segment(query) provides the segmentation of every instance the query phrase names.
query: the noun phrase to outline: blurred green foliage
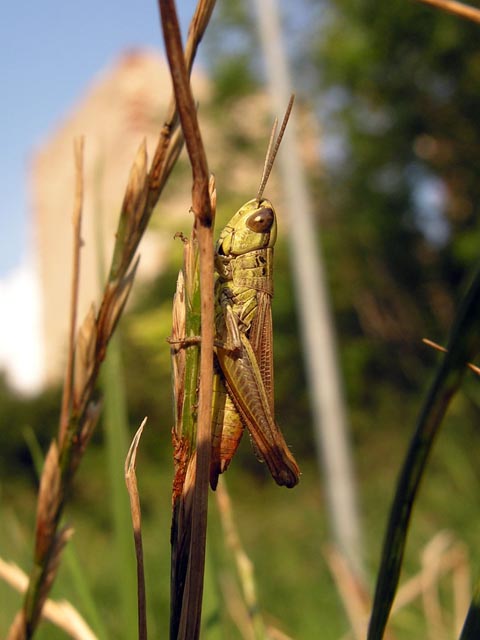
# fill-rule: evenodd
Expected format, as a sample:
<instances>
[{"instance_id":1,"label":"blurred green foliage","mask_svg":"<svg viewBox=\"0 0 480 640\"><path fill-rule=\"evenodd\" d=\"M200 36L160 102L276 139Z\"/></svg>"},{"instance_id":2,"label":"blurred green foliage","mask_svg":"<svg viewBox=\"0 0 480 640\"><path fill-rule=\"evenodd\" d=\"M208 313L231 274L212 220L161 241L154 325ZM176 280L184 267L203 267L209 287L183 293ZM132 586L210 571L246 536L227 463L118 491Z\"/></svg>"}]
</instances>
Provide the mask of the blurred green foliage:
<instances>
[{"instance_id":1,"label":"blurred green foliage","mask_svg":"<svg viewBox=\"0 0 480 640\"><path fill-rule=\"evenodd\" d=\"M283 4L285 41L293 65L294 88L309 108L313 108L322 126L318 141L319 157L325 171L310 176L318 216L339 335L350 407L360 402L367 410L372 402L381 404L383 394L410 394L423 388L435 356L421 345L423 335L442 341L451 323L459 297L459 288L478 260L480 181L480 127L477 116L480 108L480 92L474 78L479 65L478 26L416 3L343 0L337 3L302 1L294 6ZM232 53L243 61L243 73L258 79L260 58L254 38L254 15L243 12L239 17L235 2L224 2L210 40L212 73L222 75L230 54L230 39L236 44ZM276 344L282 340L276 328ZM276 296L275 306L283 304Z\"/></svg>"},{"instance_id":2,"label":"blurred green foliage","mask_svg":"<svg viewBox=\"0 0 480 640\"><path fill-rule=\"evenodd\" d=\"M28 449L26 432L30 429L34 431L41 446L45 449L58 428L60 400L60 389L49 389L35 397L25 396L12 390L5 374L0 373L0 469L4 477L13 475L35 474L32 465L32 458Z\"/></svg>"}]
</instances>

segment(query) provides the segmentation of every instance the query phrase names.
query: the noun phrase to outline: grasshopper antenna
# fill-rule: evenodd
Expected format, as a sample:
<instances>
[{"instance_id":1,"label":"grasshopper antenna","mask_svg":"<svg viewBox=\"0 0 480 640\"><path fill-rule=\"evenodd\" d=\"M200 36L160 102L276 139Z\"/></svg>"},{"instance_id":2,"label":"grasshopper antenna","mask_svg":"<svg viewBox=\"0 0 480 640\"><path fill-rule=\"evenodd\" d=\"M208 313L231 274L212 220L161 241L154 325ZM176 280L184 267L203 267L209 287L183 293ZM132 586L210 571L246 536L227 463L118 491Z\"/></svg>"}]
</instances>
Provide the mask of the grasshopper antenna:
<instances>
[{"instance_id":1,"label":"grasshopper antenna","mask_svg":"<svg viewBox=\"0 0 480 640\"><path fill-rule=\"evenodd\" d=\"M268 180L281 142L290 116L294 100L294 94L292 94L289 101L283 120L278 136L275 138L278 123L278 119L276 117L273 125L265 160L262 176L256 199L259 203L263 195L264 190Z\"/></svg>"}]
</instances>

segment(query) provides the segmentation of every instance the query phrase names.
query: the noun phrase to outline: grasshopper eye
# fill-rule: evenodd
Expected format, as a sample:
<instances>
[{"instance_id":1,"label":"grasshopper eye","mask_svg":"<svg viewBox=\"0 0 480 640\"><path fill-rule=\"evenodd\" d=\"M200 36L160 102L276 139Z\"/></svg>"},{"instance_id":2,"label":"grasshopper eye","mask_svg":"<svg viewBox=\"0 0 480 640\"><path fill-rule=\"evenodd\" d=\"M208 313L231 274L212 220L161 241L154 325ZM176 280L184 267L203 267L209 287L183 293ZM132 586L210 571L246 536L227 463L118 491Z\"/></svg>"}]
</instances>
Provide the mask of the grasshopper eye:
<instances>
[{"instance_id":1,"label":"grasshopper eye","mask_svg":"<svg viewBox=\"0 0 480 640\"><path fill-rule=\"evenodd\" d=\"M246 223L248 228L253 231L259 233L264 233L269 232L274 222L274 213L272 209L267 207L262 207L249 217Z\"/></svg>"}]
</instances>

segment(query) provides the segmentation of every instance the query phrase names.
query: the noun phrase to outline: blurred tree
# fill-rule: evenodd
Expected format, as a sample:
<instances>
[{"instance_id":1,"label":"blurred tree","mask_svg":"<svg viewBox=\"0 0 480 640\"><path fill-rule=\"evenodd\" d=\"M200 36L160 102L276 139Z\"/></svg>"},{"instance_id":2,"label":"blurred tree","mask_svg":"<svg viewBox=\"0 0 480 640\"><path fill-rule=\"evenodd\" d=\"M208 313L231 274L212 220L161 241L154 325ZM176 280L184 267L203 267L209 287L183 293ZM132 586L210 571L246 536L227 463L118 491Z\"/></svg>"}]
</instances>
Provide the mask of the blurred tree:
<instances>
[{"instance_id":1,"label":"blurred tree","mask_svg":"<svg viewBox=\"0 0 480 640\"><path fill-rule=\"evenodd\" d=\"M480 125L476 116L480 111L480 91L475 81L480 67L479 26L415 3L342 0L335 2L304 0L293 7L283 2L285 22L297 89L316 111L324 129L319 144L327 170L325 180L312 182L322 215L321 228L342 346L350 400L377 401L386 384L397 393L410 392L424 383L426 368L433 356L420 343L424 335L442 340L452 320L459 287L477 259L480 236L477 216L480 199ZM217 15L217 34L210 38L209 50L212 73L221 75L224 88L229 56L242 62L244 74L257 79L261 73L251 14L242 9L241 17L235 2L225 2Z\"/></svg>"},{"instance_id":2,"label":"blurred tree","mask_svg":"<svg viewBox=\"0 0 480 640\"><path fill-rule=\"evenodd\" d=\"M479 227L477 223L480 189L479 173L480 129L476 116L480 107L480 91L472 79L479 65L478 26L415 3L392 2L385 4L341 0L326 13L322 37L309 40L313 56L319 64L318 89L324 91L329 108L327 120L341 145L340 161L331 164L330 203L337 216L331 254L338 266L335 277L351 286L351 305L363 333L381 340L404 373L404 384L423 381L425 352L420 348L420 338L427 334L442 339L451 322L460 285L478 257Z\"/></svg>"},{"instance_id":3,"label":"blurred tree","mask_svg":"<svg viewBox=\"0 0 480 640\"><path fill-rule=\"evenodd\" d=\"M12 390L4 373L0 371L0 480L8 476L23 475L26 467L31 468L33 477L37 478L32 466L32 456L29 450L29 435L32 434L44 451L53 436L58 424L61 393L60 388L51 388L35 396L24 396Z\"/></svg>"}]
</instances>

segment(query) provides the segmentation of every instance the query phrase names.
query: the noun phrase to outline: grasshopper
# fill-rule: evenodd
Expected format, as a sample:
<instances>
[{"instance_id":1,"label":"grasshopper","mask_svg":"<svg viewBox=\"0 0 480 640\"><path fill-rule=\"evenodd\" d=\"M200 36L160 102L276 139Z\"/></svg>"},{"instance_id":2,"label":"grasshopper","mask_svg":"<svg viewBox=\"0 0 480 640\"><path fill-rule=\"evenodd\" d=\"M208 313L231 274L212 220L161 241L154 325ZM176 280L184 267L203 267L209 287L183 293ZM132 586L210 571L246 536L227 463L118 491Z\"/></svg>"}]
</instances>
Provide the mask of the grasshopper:
<instances>
[{"instance_id":1,"label":"grasshopper","mask_svg":"<svg viewBox=\"0 0 480 640\"><path fill-rule=\"evenodd\" d=\"M266 462L272 476L279 485L293 487L299 482L299 469L274 418L273 347L271 302L273 294L273 250L277 233L276 215L273 205L263 195L293 104L292 95L278 136L275 141L277 122L274 124L266 157L264 169L257 197L243 205L221 232L215 248L215 306L216 337L214 385L212 416L212 451L210 475L210 484L215 490L219 474L226 470L237 448L245 426L249 432L258 457Z\"/></svg>"}]
</instances>

